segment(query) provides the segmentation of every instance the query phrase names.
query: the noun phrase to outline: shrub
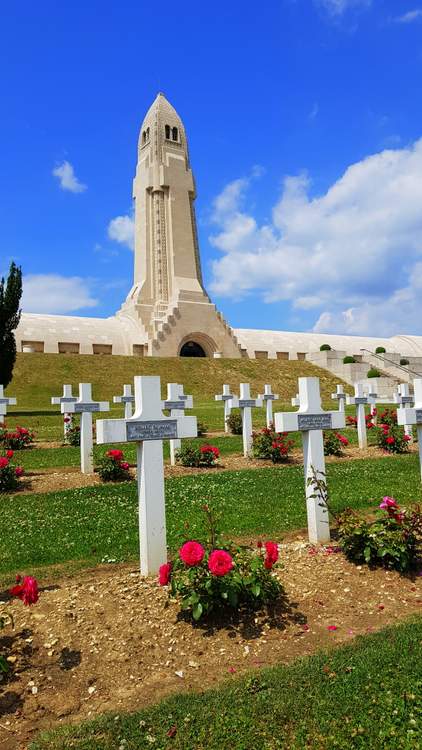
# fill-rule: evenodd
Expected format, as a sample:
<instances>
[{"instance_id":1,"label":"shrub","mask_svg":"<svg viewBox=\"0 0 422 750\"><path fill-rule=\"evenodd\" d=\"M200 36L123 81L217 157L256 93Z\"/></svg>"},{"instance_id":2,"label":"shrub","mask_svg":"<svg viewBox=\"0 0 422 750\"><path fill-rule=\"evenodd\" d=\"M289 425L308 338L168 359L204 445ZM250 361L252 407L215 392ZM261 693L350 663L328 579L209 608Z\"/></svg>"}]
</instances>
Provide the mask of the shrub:
<instances>
[{"instance_id":1,"label":"shrub","mask_svg":"<svg viewBox=\"0 0 422 750\"><path fill-rule=\"evenodd\" d=\"M375 521L367 521L350 509L343 511L337 518L340 544L347 558L357 563L366 563L370 565L392 568L405 572L420 564L422 552L422 513L420 507L412 509L401 510L394 498L384 497L379 507L383 513L378 513Z\"/></svg>"},{"instance_id":2,"label":"shrub","mask_svg":"<svg viewBox=\"0 0 422 750\"><path fill-rule=\"evenodd\" d=\"M322 344L320 347L320 351L331 351L331 346L328 344Z\"/></svg>"},{"instance_id":3,"label":"shrub","mask_svg":"<svg viewBox=\"0 0 422 750\"><path fill-rule=\"evenodd\" d=\"M347 416L346 419L346 424L350 427L358 428L357 427L357 417L351 416ZM365 417L366 425L366 429L371 429L375 427L374 423L372 422L372 418L371 414L366 414Z\"/></svg>"},{"instance_id":4,"label":"shrub","mask_svg":"<svg viewBox=\"0 0 422 750\"><path fill-rule=\"evenodd\" d=\"M231 433L235 435L242 435L242 417L239 409L234 409L231 413L227 420L228 425Z\"/></svg>"},{"instance_id":5,"label":"shrub","mask_svg":"<svg viewBox=\"0 0 422 750\"><path fill-rule=\"evenodd\" d=\"M355 357L348 355L343 358L343 364L349 364L356 363L356 361Z\"/></svg>"},{"instance_id":6,"label":"shrub","mask_svg":"<svg viewBox=\"0 0 422 750\"><path fill-rule=\"evenodd\" d=\"M347 438L339 433L337 433L330 431L324 434L324 454L328 456L330 455L339 456L343 456L343 448L348 446L349 442Z\"/></svg>"},{"instance_id":7,"label":"shrub","mask_svg":"<svg viewBox=\"0 0 422 750\"><path fill-rule=\"evenodd\" d=\"M20 478L24 473L23 467L17 465L12 461L13 457L13 451L9 449L6 451L5 455L0 455L0 492L10 491L18 488Z\"/></svg>"},{"instance_id":8,"label":"shrub","mask_svg":"<svg viewBox=\"0 0 422 750\"><path fill-rule=\"evenodd\" d=\"M207 433L208 429L208 425L207 425L203 422L199 420L198 422L197 420L197 433L198 437L201 437Z\"/></svg>"},{"instance_id":9,"label":"shrub","mask_svg":"<svg viewBox=\"0 0 422 750\"><path fill-rule=\"evenodd\" d=\"M26 428L18 426L12 431L7 430L6 425L0 428L0 442L4 448L14 450L21 450L31 445L34 441L35 434Z\"/></svg>"},{"instance_id":10,"label":"shrub","mask_svg":"<svg viewBox=\"0 0 422 750\"><path fill-rule=\"evenodd\" d=\"M176 454L176 461L182 465L181 466L199 468L215 466L220 454L219 448L208 444L196 445L184 441L180 449Z\"/></svg>"},{"instance_id":11,"label":"shrub","mask_svg":"<svg viewBox=\"0 0 422 750\"><path fill-rule=\"evenodd\" d=\"M232 609L257 609L279 597L282 591L281 583L271 574L278 559L278 546L275 542L258 543L257 551L222 541L216 531L214 515L208 506L204 506L209 528L209 535L205 545L193 540L186 541L181 547L177 559L160 567L159 585L170 585L169 596L180 601L181 610L187 612L195 621L213 612L220 613Z\"/></svg>"},{"instance_id":12,"label":"shrub","mask_svg":"<svg viewBox=\"0 0 422 750\"><path fill-rule=\"evenodd\" d=\"M405 358L401 358L400 361L400 365L405 366L409 365L409 360Z\"/></svg>"},{"instance_id":13,"label":"shrub","mask_svg":"<svg viewBox=\"0 0 422 750\"><path fill-rule=\"evenodd\" d=\"M129 470L129 464L124 459L123 451L116 449L110 449L100 460L97 470L101 480L105 482L110 481L127 481L131 479L131 476Z\"/></svg>"},{"instance_id":14,"label":"shrub","mask_svg":"<svg viewBox=\"0 0 422 750\"><path fill-rule=\"evenodd\" d=\"M65 444L73 446L80 446L80 426L77 424L73 424L65 434Z\"/></svg>"},{"instance_id":15,"label":"shrub","mask_svg":"<svg viewBox=\"0 0 422 750\"><path fill-rule=\"evenodd\" d=\"M253 454L255 458L272 460L273 463L280 463L288 460L290 450L295 443L287 438L288 433L276 433L273 428L264 428L258 432L253 432L252 437Z\"/></svg>"},{"instance_id":16,"label":"shrub","mask_svg":"<svg viewBox=\"0 0 422 750\"><path fill-rule=\"evenodd\" d=\"M393 409L386 408L385 410L378 415L379 420L380 424L397 425L397 410Z\"/></svg>"},{"instance_id":17,"label":"shrub","mask_svg":"<svg viewBox=\"0 0 422 750\"><path fill-rule=\"evenodd\" d=\"M405 434L403 428L394 423L384 423L382 421L377 429L377 442L379 447L388 452L399 454L404 453L408 451L408 444L411 440L411 437Z\"/></svg>"},{"instance_id":18,"label":"shrub","mask_svg":"<svg viewBox=\"0 0 422 750\"><path fill-rule=\"evenodd\" d=\"M379 347L376 347L375 352L377 354L382 354L386 353L386 351L385 347L381 346L377 346Z\"/></svg>"},{"instance_id":19,"label":"shrub","mask_svg":"<svg viewBox=\"0 0 422 750\"><path fill-rule=\"evenodd\" d=\"M377 368L370 368L367 373L367 378L377 378L381 377L381 373L380 372Z\"/></svg>"}]
</instances>

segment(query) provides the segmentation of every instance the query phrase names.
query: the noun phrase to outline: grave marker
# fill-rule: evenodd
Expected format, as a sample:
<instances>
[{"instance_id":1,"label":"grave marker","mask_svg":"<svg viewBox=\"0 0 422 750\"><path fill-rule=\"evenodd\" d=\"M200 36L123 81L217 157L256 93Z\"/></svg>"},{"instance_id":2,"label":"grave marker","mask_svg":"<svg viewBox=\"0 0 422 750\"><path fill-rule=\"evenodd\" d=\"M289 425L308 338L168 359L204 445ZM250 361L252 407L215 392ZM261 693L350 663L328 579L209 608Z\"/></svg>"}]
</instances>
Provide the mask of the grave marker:
<instances>
[{"instance_id":1,"label":"grave marker","mask_svg":"<svg viewBox=\"0 0 422 750\"><path fill-rule=\"evenodd\" d=\"M297 407L301 406L300 405L300 400L299 395L297 392L296 396L291 398L291 405Z\"/></svg>"},{"instance_id":2,"label":"grave marker","mask_svg":"<svg viewBox=\"0 0 422 750\"><path fill-rule=\"evenodd\" d=\"M336 392L331 394L331 398L338 401L338 405L339 411L344 412L345 410L346 395L344 391L344 387L341 385L337 385L336 388Z\"/></svg>"},{"instance_id":3,"label":"grave marker","mask_svg":"<svg viewBox=\"0 0 422 750\"><path fill-rule=\"evenodd\" d=\"M60 397L51 397L51 404L56 405L66 404L73 403L77 401L77 397L74 397L72 393L72 384L63 384L63 395ZM70 430L72 426L72 414L69 412L60 410L63 414L64 418L64 438L66 439L67 435Z\"/></svg>"},{"instance_id":4,"label":"grave marker","mask_svg":"<svg viewBox=\"0 0 422 750\"><path fill-rule=\"evenodd\" d=\"M123 387L123 394L119 396L113 396L113 403L124 403L124 415L125 419L129 419L132 415L132 404L134 403L135 399L132 393L132 388L130 384L125 384Z\"/></svg>"},{"instance_id":5,"label":"grave marker","mask_svg":"<svg viewBox=\"0 0 422 750\"><path fill-rule=\"evenodd\" d=\"M347 396L346 401L347 405L356 405L357 425L359 448L362 450L367 447L367 433L365 411L365 405L375 403L373 394L365 395L363 385L360 383L355 383L355 396Z\"/></svg>"},{"instance_id":6,"label":"grave marker","mask_svg":"<svg viewBox=\"0 0 422 750\"><path fill-rule=\"evenodd\" d=\"M4 389L3 385L0 385L0 425L4 423L4 418L7 414L7 410L9 405L16 405L17 401L15 397L6 397L4 393Z\"/></svg>"},{"instance_id":7,"label":"grave marker","mask_svg":"<svg viewBox=\"0 0 422 750\"><path fill-rule=\"evenodd\" d=\"M260 398L266 403L266 423L268 429L273 423L273 406L272 402L278 399L280 395L272 393L272 389L270 384L264 384L264 393L257 396Z\"/></svg>"},{"instance_id":8,"label":"grave marker","mask_svg":"<svg viewBox=\"0 0 422 750\"><path fill-rule=\"evenodd\" d=\"M81 414L80 425L80 444L81 466L81 472L85 474L93 473L94 469L92 452L93 448L92 421L92 414L101 411L109 411L109 402L97 402L92 400L92 387L90 383L79 383L79 398L74 402L60 405L63 414L65 409L73 413L77 413Z\"/></svg>"},{"instance_id":9,"label":"grave marker","mask_svg":"<svg viewBox=\"0 0 422 750\"><path fill-rule=\"evenodd\" d=\"M97 440L98 444L137 442L137 465L140 549L140 569L142 575L152 575L157 573L160 566L167 561L163 452L162 440L197 436L197 424L196 417L165 417L162 412L160 377L138 376L134 378L135 390L135 414L129 419L97 420Z\"/></svg>"},{"instance_id":10,"label":"grave marker","mask_svg":"<svg viewBox=\"0 0 422 750\"><path fill-rule=\"evenodd\" d=\"M237 397L230 393L230 386L224 383L223 388L223 393L215 395L215 401L224 401L224 415L225 433L229 432L228 419L230 416L232 408L239 406L237 402Z\"/></svg>"},{"instance_id":11,"label":"grave marker","mask_svg":"<svg viewBox=\"0 0 422 750\"><path fill-rule=\"evenodd\" d=\"M167 400L162 402L162 408L170 411L170 417L184 417L185 413L184 412L185 408L193 409L193 400L191 395L184 395L182 385L175 383L168 383L167 388ZM170 439L170 460L173 467L176 463L176 453L181 447L181 439Z\"/></svg>"},{"instance_id":12,"label":"grave marker","mask_svg":"<svg viewBox=\"0 0 422 750\"><path fill-rule=\"evenodd\" d=\"M421 481L422 479L422 378L418 378L413 380L414 392L414 408L404 407L400 407L397 411L398 425L416 425L418 441L418 446L421 475Z\"/></svg>"},{"instance_id":13,"label":"grave marker","mask_svg":"<svg viewBox=\"0 0 422 750\"><path fill-rule=\"evenodd\" d=\"M313 543L324 543L330 540L329 518L328 511L323 499L314 486L308 484L308 479L312 477L314 471L319 479L325 474L325 464L323 434L322 429L339 429L345 427L345 414L339 411L324 412L321 405L321 400L319 378L303 377L299 379L299 410L295 412L275 413L275 428L277 432L291 432L300 431L302 434L308 527L309 540Z\"/></svg>"},{"instance_id":14,"label":"grave marker","mask_svg":"<svg viewBox=\"0 0 422 750\"><path fill-rule=\"evenodd\" d=\"M394 402L401 407L414 407L414 396L410 394L410 389L408 383L402 383L397 386L397 391L394 395ZM409 425L404 425L404 433L410 438L410 442L413 442L413 429L411 424L407 424Z\"/></svg>"},{"instance_id":15,"label":"grave marker","mask_svg":"<svg viewBox=\"0 0 422 750\"><path fill-rule=\"evenodd\" d=\"M250 387L249 383L240 383L240 395L236 404L241 409L242 423L243 449L244 456L247 457L251 454L252 446L252 408L260 408L263 404L262 400L259 396L255 399L251 398L250 393Z\"/></svg>"}]
</instances>

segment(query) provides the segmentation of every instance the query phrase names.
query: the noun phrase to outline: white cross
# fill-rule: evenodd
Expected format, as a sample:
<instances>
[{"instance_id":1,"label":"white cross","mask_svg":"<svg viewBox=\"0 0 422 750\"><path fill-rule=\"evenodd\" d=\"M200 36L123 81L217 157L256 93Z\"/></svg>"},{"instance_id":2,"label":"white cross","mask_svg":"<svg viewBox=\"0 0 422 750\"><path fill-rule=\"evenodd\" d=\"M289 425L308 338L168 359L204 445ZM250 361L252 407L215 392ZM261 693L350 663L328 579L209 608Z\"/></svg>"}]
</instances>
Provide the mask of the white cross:
<instances>
[{"instance_id":1,"label":"white cross","mask_svg":"<svg viewBox=\"0 0 422 750\"><path fill-rule=\"evenodd\" d=\"M345 426L345 414L338 411L326 412L322 410L319 379L314 377L303 377L298 379L300 404L298 412L275 413L275 428L277 432L294 432L299 430L302 434L307 511L308 529L309 540L313 543L324 543L329 541L330 535L328 510L321 496L313 485L308 483L308 479L312 477L314 471L319 479L325 474L325 465L323 435L323 429L339 429Z\"/></svg>"},{"instance_id":2,"label":"white cross","mask_svg":"<svg viewBox=\"0 0 422 750\"><path fill-rule=\"evenodd\" d=\"M237 407L237 397L230 393L230 386L224 383L223 388L223 393L215 395L215 401L224 401L224 415L225 433L229 432L228 420L230 416L232 408Z\"/></svg>"},{"instance_id":3,"label":"white cross","mask_svg":"<svg viewBox=\"0 0 422 750\"><path fill-rule=\"evenodd\" d=\"M394 398L393 400L387 396L382 396L378 395L378 393L370 391L368 386L364 387L364 393L369 396L372 400L370 406L371 420L374 425L377 425L377 404L380 403L384 404L388 403L390 404L395 403Z\"/></svg>"},{"instance_id":4,"label":"white cross","mask_svg":"<svg viewBox=\"0 0 422 750\"><path fill-rule=\"evenodd\" d=\"M338 401L338 405L339 411L343 412L345 411L345 407L346 395L344 391L344 387L341 385L336 385L336 392L331 394L331 398Z\"/></svg>"},{"instance_id":5,"label":"white cross","mask_svg":"<svg viewBox=\"0 0 422 750\"><path fill-rule=\"evenodd\" d=\"M365 411L365 405L370 404L376 404L376 396L373 394L369 394L365 395L363 385L360 383L355 383L355 396L347 396L346 401L347 405L356 405L357 425L359 448L362 450L367 447L367 435Z\"/></svg>"},{"instance_id":6,"label":"white cross","mask_svg":"<svg viewBox=\"0 0 422 750\"><path fill-rule=\"evenodd\" d=\"M296 396L291 398L291 405L297 407L301 406L300 405L300 400L299 395L297 392Z\"/></svg>"},{"instance_id":7,"label":"white cross","mask_svg":"<svg viewBox=\"0 0 422 750\"><path fill-rule=\"evenodd\" d=\"M264 384L264 393L257 396L266 402L266 423L268 429L273 423L273 406L272 402L278 399L280 395L272 393L272 389L270 384Z\"/></svg>"},{"instance_id":8,"label":"white cross","mask_svg":"<svg viewBox=\"0 0 422 750\"><path fill-rule=\"evenodd\" d=\"M51 397L51 404L56 405L66 404L73 403L77 401L77 397L74 397L72 393L72 384L63 384L63 395L60 397ZM64 415L64 437L66 438L67 435L72 426L72 414L68 412L62 412Z\"/></svg>"},{"instance_id":9,"label":"white cross","mask_svg":"<svg viewBox=\"0 0 422 750\"><path fill-rule=\"evenodd\" d=\"M16 405L17 401L15 397L6 397L4 394L4 390L3 385L0 385L0 424L4 424L4 418L7 414L7 409L9 405Z\"/></svg>"},{"instance_id":10,"label":"white cross","mask_svg":"<svg viewBox=\"0 0 422 750\"><path fill-rule=\"evenodd\" d=\"M402 383L397 386L397 391L394 395L394 402L401 407L414 407L414 396L410 394L409 383ZM410 438L410 442L413 442L413 429L411 424L407 424L409 425L404 425L404 433Z\"/></svg>"},{"instance_id":11,"label":"white cross","mask_svg":"<svg viewBox=\"0 0 422 750\"><path fill-rule=\"evenodd\" d=\"M240 383L240 395L237 401L236 398L236 405L240 408L242 419L243 452L245 457L250 456L252 449L252 408L258 407L262 407L263 403L260 397L253 399L250 395L250 387L249 383Z\"/></svg>"},{"instance_id":12,"label":"white cross","mask_svg":"<svg viewBox=\"0 0 422 750\"><path fill-rule=\"evenodd\" d=\"M132 415L132 404L134 403L135 399L132 393L132 388L130 384L125 384L123 387L123 394L119 396L113 396L113 403L124 403L124 415L125 419L129 419Z\"/></svg>"},{"instance_id":13,"label":"white cross","mask_svg":"<svg viewBox=\"0 0 422 750\"><path fill-rule=\"evenodd\" d=\"M62 404L61 408L63 414L65 410L74 413L81 413L80 428L80 444L81 466L81 472L85 474L93 473L94 469L93 458L92 413L102 411L109 411L109 402L96 402L92 400L92 387L90 383L79 383L79 398L73 403Z\"/></svg>"},{"instance_id":14,"label":"white cross","mask_svg":"<svg viewBox=\"0 0 422 750\"><path fill-rule=\"evenodd\" d=\"M184 395L183 390L183 385L175 383L168 383L167 388L167 400L162 402L162 408L170 411L170 417L184 417L185 413L184 412L185 408L193 409L193 400L191 395ZM170 460L173 467L176 463L176 452L181 448L181 440L179 439L169 440L170 444Z\"/></svg>"},{"instance_id":15,"label":"white cross","mask_svg":"<svg viewBox=\"0 0 422 750\"><path fill-rule=\"evenodd\" d=\"M197 417L165 417L162 412L160 377L138 376L134 379L135 389L135 414L129 419L97 420L97 440L98 444L135 442L137 446L137 468L139 515L140 555L140 569L142 575L152 575L157 573L160 566L167 561L163 452L162 445L163 440L197 436Z\"/></svg>"},{"instance_id":16,"label":"white cross","mask_svg":"<svg viewBox=\"0 0 422 750\"><path fill-rule=\"evenodd\" d=\"M404 407L400 407L397 411L398 425L416 425L417 430L419 455L421 472L421 480L422 478L422 378L418 378L413 380L414 392L414 408Z\"/></svg>"}]
</instances>

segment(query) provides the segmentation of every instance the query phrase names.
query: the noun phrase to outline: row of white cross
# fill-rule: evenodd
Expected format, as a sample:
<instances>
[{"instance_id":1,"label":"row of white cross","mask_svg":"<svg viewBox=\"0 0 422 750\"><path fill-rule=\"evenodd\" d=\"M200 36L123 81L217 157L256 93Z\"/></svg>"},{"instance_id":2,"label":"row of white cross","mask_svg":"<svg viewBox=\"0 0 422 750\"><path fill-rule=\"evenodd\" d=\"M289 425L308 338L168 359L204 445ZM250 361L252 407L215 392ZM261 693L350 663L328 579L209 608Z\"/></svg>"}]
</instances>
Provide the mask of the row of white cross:
<instances>
[{"instance_id":1,"label":"row of white cross","mask_svg":"<svg viewBox=\"0 0 422 750\"><path fill-rule=\"evenodd\" d=\"M125 418L97 420L97 443L102 444L133 442L137 444L137 464L141 573L147 575L156 573L167 557L162 440L178 441L182 438L197 436L197 418L184 416L184 408L191 408L191 398L184 395L182 387L177 384L169 384L167 400L161 401L160 377L135 376L135 392L133 397L127 386L118 402L125 404ZM307 481L315 474L325 477L325 463L323 441L323 430L340 429L345 426L345 410L322 411L319 378L299 378L298 412L275 413L274 425L277 432L301 432L303 444L307 513L309 540L314 543L327 543L330 538L328 510L319 491ZM62 397L56 397L63 413L81 413L81 460L86 471L92 461L92 412L109 410L108 402L93 402L90 384L80 384L79 399L74 398L67 386ZM410 396L408 390L402 387L396 396L398 423L406 426L417 425L420 461L422 466L422 379L414 380L414 408L408 408ZM266 400L271 401L277 397L268 392L257 399L250 399L249 384L242 384L239 398L231 397L231 403L242 410L244 421L249 425L251 408L261 405L265 395L274 397ZM356 388L354 396L348 402L363 408L371 397L363 395L360 388ZM5 398L1 390L0 403L5 414ZM163 416L162 409L170 410L170 417ZM135 403L135 412L132 417L132 403Z\"/></svg>"}]
</instances>

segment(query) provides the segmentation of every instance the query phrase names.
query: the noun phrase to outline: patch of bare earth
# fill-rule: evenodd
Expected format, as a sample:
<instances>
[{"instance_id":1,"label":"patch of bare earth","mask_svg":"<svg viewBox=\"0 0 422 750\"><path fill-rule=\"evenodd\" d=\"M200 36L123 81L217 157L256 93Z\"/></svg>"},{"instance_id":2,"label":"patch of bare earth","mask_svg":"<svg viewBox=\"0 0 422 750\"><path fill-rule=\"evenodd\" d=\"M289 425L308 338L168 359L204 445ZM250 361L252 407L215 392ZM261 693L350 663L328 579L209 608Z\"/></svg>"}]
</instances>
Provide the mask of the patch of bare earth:
<instances>
[{"instance_id":1,"label":"patch of bare earth","mask_svg":"<svg viewBox=\"0 0 422 750\"><path fill-rule=\"evenodd\" d=\"M167 604L167 592L152 580L140 579L138 571L128 566L101 567L53 582L42 590L38 604L29 609L16 600L7 604L15 620L15 627L6 643L12 655L11 678L0 687L0 745L3 750L23 750L39 730L53 727L63 722L78 722L108 711L133 711L172 693L183 691L202 691L250 670L291 661L325 647L335 647L361 634L377 630L422 610L422 577L412 580L384 570L371 570L348 563L342 555L321 550L316 555L303 539L283 546L281 557L283 566L278 573L285 587L285 598L272 612L254 614L244 619L195 626L179 618L177 603Z\"/></svg>"}]
</instances>

